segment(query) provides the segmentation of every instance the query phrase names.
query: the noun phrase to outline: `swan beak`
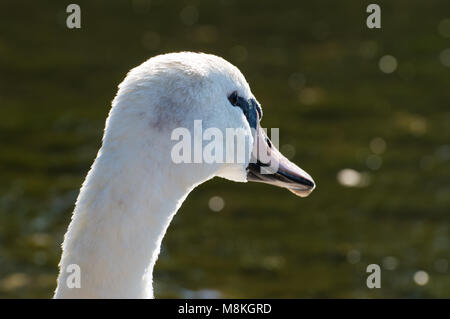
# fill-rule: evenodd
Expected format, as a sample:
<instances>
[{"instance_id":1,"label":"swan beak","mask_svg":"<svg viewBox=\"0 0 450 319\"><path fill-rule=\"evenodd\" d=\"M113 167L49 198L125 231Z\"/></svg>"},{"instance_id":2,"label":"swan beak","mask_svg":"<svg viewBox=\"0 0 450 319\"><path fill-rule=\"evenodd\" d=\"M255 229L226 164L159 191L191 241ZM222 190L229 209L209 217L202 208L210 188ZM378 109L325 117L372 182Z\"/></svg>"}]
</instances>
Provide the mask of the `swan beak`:
<instances>
[{"instance_id":1,"label":"swan beak","mask_svg":"<svg viewBox=\"0 0 450 319\"><path fill-rule=\"evenodd\" d=\"M279 151L270 141L264 131L258 125L255 136L255 141L252 152L252 159L247 169L247 180L252 181L261 182L277 186L286 188L297 196L304 197L308 196L315 189L315 183L311 176L295 164L290 161L283 155Z\"/></svg>"}]
</instances>

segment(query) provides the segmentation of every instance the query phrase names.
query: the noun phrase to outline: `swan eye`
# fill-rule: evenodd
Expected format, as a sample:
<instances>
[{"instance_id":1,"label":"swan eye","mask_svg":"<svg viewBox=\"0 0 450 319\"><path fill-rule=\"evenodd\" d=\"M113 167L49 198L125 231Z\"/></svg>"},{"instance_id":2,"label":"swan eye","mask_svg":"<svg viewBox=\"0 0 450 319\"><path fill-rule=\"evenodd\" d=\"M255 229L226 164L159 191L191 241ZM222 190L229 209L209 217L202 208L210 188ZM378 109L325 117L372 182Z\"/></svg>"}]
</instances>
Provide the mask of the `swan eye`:
<instances>
[{"instance_id":1,"label":"swan eye","mask_svg":"<svg viewBox=\"0 0 450 319\"><path fill-rule=\"evenodd\" d=\"M239 107L243 112L251 128L257 129L256 128L258 120L258 114L260 119L262 115L261 110L257 102L253 98L247 99L238 96L237 91L233 91L228 97L229 102L234 106Z\"/></svg>"},{"instance_id":2,"label":"swan eye","mask_svg":"<svg viewBox=\"0 0 450 319\"><path fill-rule=\"evenodd\" d=\"M229 102L234 106L238 105L237 104L238 96L237 91L235 91L229 95L228 98Z\"/></svg>"}]
</instances>

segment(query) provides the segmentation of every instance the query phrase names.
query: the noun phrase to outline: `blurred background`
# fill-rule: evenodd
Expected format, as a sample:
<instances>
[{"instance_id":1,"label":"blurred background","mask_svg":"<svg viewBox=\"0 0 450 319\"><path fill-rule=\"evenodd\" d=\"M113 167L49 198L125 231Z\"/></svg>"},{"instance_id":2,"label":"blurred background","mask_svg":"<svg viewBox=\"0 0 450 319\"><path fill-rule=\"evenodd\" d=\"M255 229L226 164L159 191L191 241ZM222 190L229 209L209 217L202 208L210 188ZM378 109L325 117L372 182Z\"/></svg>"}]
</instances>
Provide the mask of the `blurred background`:
<instances>
[{"instance_id":1,"label":"blurred background","mask_svg":"<svg viewBox=\"0 0 450 319\"><path fill-rule=\"evenodd\" d=\"M73 1L81 6L81 29L67 29L65 8L71 1L34 1L2 0L0 7L0 297L50 298L55 288L62 242L80 186L100 147L104 123L117 87L129 69L158 54L186 50L207 52L221 56L240 68L264 110L263 127L280 127L280 150L313 176L319 186L310 197L301 200L286 190L258 183L244 184L215 179L195 189L175 217L165 237L154 275L156 297L366 298L450 298L449 249L450 189L450 1L376 1L381 7L381 29L368 29L366 7L371 1L202 1L198 0L166 1L161 0ZM373 263L381 265L381 289L367 289L366 266Z\"/></svg>"}]
</instances>

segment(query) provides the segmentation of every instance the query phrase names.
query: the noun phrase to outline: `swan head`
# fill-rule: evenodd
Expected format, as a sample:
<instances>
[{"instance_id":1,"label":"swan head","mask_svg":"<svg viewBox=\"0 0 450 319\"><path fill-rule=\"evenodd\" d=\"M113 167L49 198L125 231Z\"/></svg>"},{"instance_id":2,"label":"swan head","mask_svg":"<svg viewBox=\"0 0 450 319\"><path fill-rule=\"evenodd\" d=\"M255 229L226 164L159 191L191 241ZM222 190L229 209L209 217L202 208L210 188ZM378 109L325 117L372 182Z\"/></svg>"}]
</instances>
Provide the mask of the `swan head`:
<instances>
[{"instance_id":1,"label":"swan head","mask_svg":"<svg viewBox=\"0 0 450 319\"><path fill-rule=\"evenodd\" d=\"M158 159L148 156L159 171L168 166L168 172L181 180L188 179L197 184L216 176L239 182L256 181L275 185L286 188L298 196L305 197L316 187L310 175L282 155L271 142L261 126L262 109L260 104L252 93L245 78L238 68L220 57L208 54L187 52L160 55L152 58L130 71L120 86L107 121L103 145L117 149L120 143L125 147L133 147L147 154L158 153Z\"/></svg>"}]
</instances>

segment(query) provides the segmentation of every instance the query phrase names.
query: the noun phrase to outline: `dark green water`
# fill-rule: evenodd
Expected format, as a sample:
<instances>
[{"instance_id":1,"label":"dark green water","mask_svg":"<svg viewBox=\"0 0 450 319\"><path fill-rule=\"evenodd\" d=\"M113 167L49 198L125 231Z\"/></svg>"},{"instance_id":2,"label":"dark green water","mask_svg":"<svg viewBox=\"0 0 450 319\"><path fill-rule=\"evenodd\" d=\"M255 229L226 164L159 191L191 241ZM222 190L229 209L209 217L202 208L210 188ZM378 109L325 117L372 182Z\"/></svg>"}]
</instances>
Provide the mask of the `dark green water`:
<instances>
[{"instance_id":1,"label":"dark green water","mask_svg":"<svg viewBox=\"0 0 450 319\"><path fill-rule=\"evenodd\" d=\"M450 297L449 252L450 188L450 81L450 50L449 26L442 20L450 18L450 3L446 1L378 1L382 8L382 30L370 30L365 27L367 1L219 1L141 1L76 1L82 7L82 29L69 31L65 26L67 1L1 1L0 10L0 297L50 297L55 287L60 248L79 188L99 148L105 119L117 87L129 69L157 54L183 50L202 51L223 56L242 70L264 110L263 127L279 127L281 148L314 177L319 186L309 198L301 199L282 189L260 184L239 184L217 179L200 186L190 195L176 216L165 238L155 273L156 297L377 297ZM371 290L366 287L366 265L378 263L382 270L382 287ZM359 187L345 187L336 178L343 169L353 169L361 180ZM226 204L220 212L212 212L207 204L212 196L220 196ZM386 55L394 56L397 63L384 59L380 70L379 60ZM390 67L396 69L387 75L381 69Z\"/></svg>"}]
</instances>

